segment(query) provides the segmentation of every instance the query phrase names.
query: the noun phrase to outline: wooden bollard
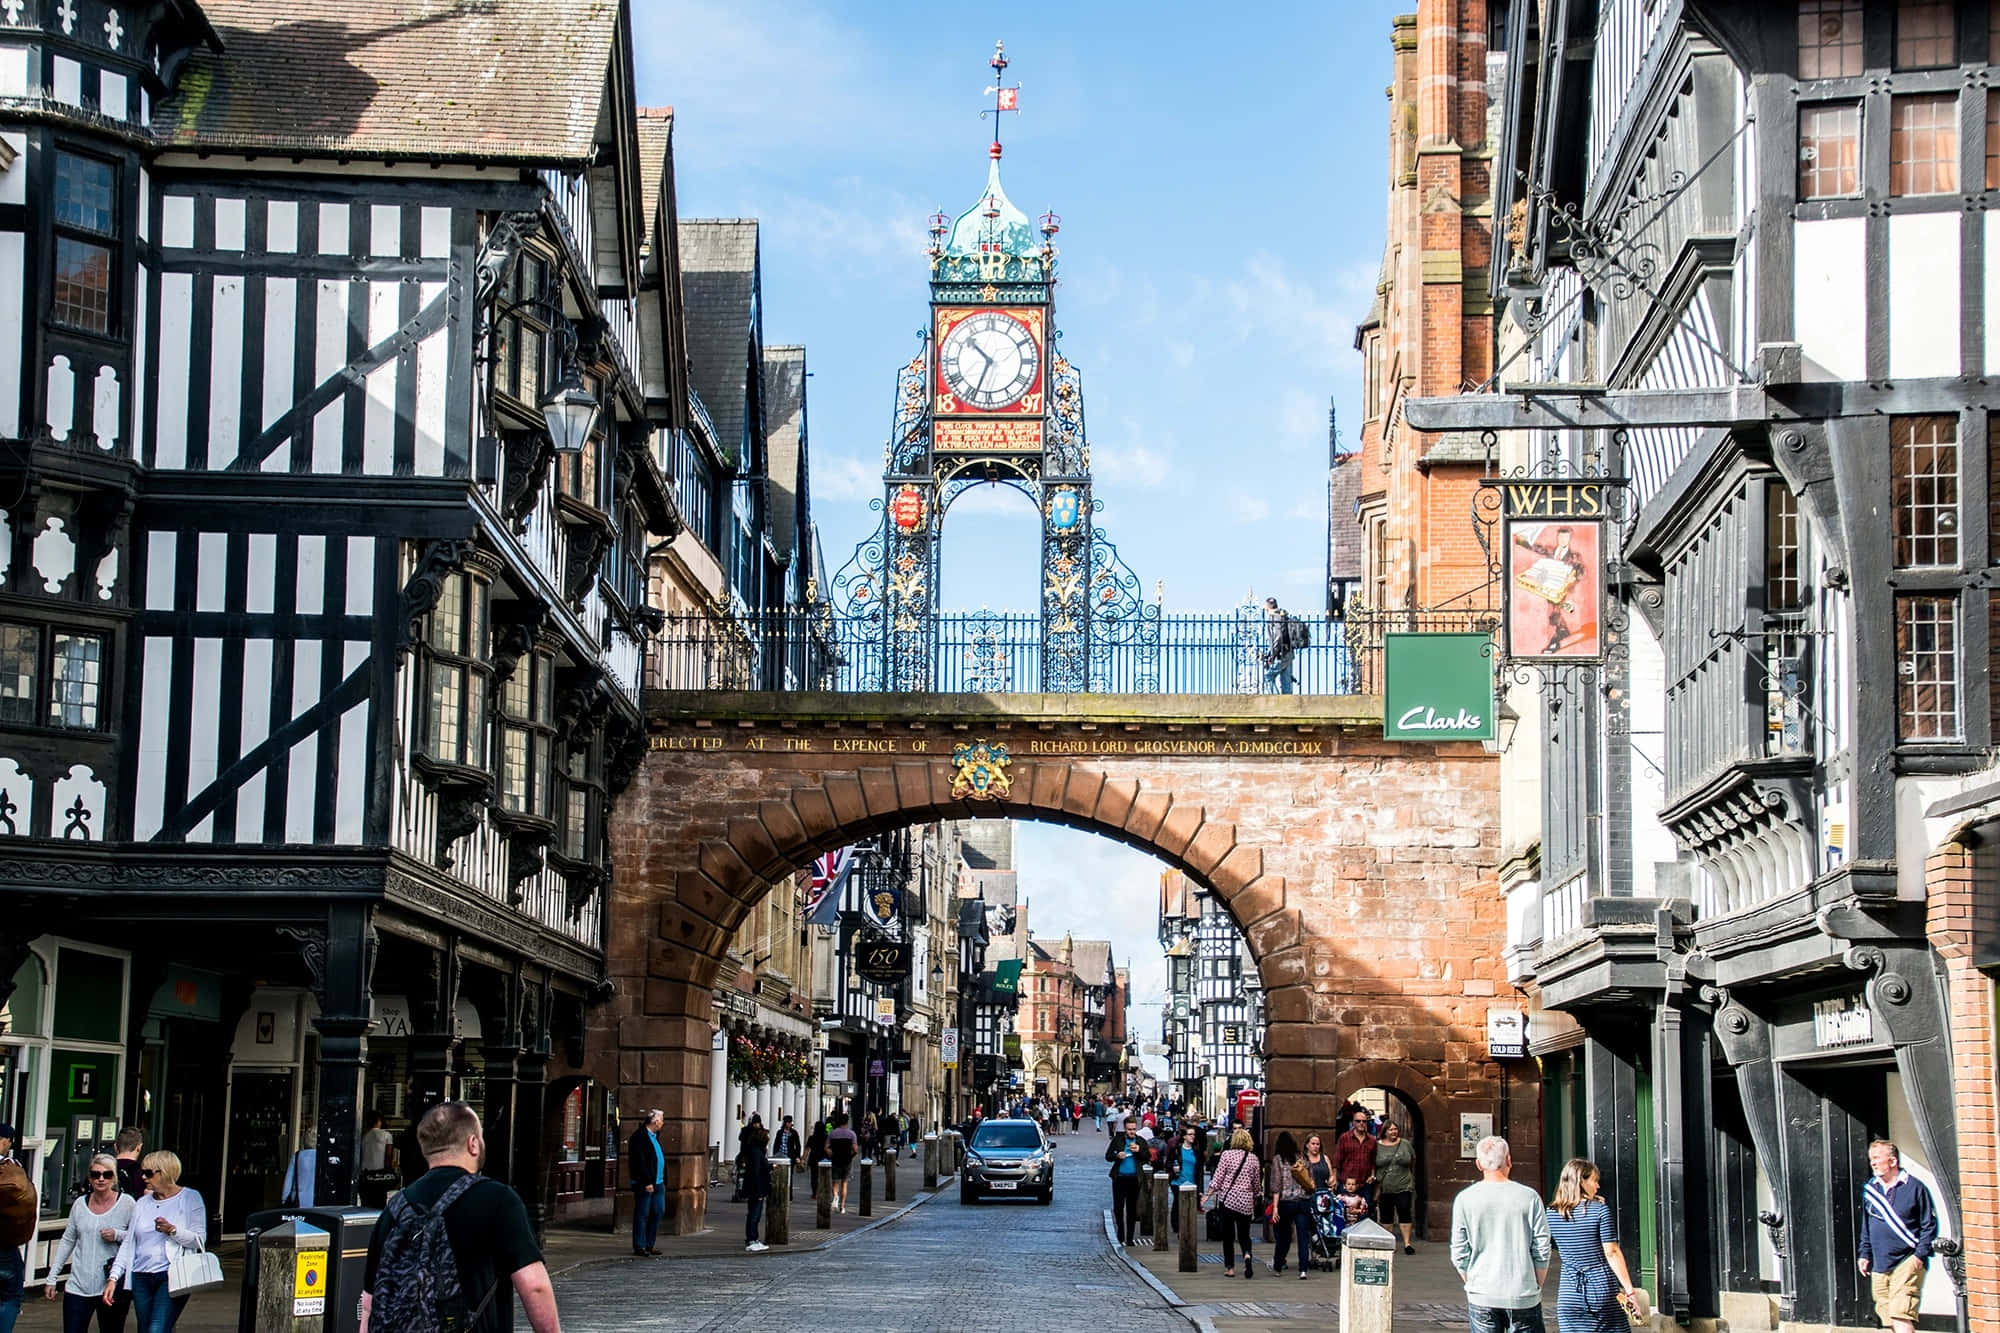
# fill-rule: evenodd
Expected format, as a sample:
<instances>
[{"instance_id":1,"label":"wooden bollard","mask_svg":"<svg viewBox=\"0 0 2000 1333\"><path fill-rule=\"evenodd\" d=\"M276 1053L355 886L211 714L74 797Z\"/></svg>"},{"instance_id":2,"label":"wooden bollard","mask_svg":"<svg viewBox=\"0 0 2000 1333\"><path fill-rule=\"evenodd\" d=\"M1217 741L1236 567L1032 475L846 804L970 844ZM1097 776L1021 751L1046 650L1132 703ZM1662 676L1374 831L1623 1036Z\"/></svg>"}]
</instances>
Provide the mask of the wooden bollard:
<instances>
[{"instance_id":1,"label":"wooden bollard","mask_svg":"<svg viewBox=\"0 0 2000 1333\"><path fill-rule=\"evenodd\" d=\"M832 1164L830 1159L821 1159L816 1168L817 1183L815 1228L822 1231L831 1229L833 1192L832 1183Z\"/></svg>"},{"instance_id":2,"label":"wooden bollard","mask_svg":"<svg viewBox=\"0 0 2000 1333\"><path fill-rule=\"evenodd\" d=\"M1139 1170L1138 1188L1134 1222L1135 1239L1152 1236L1152 1213L1151 1202L1153 1190L1153 1183L1156 1173L1151 1166L1142 1166Z\"/></svg>"},{"instance_id":3,"label":"wooden bollard","mask_svg":"<svg viewBox=\"0 0 2000 1333\"><path fill-rule=\"evenodd\" d=\"M330 1295L329 1233L302 1221L282 1223L263 1231L257 1238L258 1283L255 1333L318 1333L335 1325L326 1308Z\"/></svg>"},{"instance_id":4,"label":"wooden bollard","mask_svg":"<svg viewBox=\"0 0 2000 1333\"><path fill-rule=\"evenodd\" d=\"M936 1190L939 1179L939 1156L940 1146L937 1133L933 1132L924 1135L923 1160L923 1183L926 1190Z\"/></svg>"},{"instance_id":5,"label":"wooden bollard","mask_svg":"<svg viewBox=\"0 0 2000 1333\"><path fill-rule=\"evenodd\" d=\"M1153 1248L1157 1251L1166 1251L1170 1244L1170 1205L1169 1200L1171 1185L1165 1172L1161 1171L1155 1174L1149 1202L1152 1226Z\"/></svg>"},{"instance_id":6,"label":"wooden bollard","mask_svg":"<svg viewBox=\"0 0 2000 1333\"><path fill-rule=\"evenodd\" d=\"M774 1157L771 1161L771 1179L770 1196L766 1202L764 1224L764 1243L770 1247L789 1246L789 1212L791 1167L788 1160Z\"/></svg>"},{"instance_id":7,"label":"wooden bollard","mask_svg":"<svg viewBox=\"0 0 2000 1333\"><path fill-rule=\"evenodd\" d=\"M898 1152L893 1149L883 1157L882 1163L884 1170L884 1201L892 1203L897 1201L896 1176Z\"/></svg>"},{"instance_id":8,"label":"wooden bollard","mask_svg":"<svg viewBox=\"0 0 2000 1333\"><path fill-rule=\"evenodd\" d=\"M875 1164L873 1158L863 1158L860 1163L859 1200L858 1214L866 1218L873 1215L873 1176Z\"/></svg>"},{"instance_id":9,"label":"wooden bollard","mask_svg":"<svg viewBox=\"0 0 2000 1333\"><path fill-rule=\"evenodd\" d=\"M1195 1188L1192 1184L1179 1185L1179 1254L1178 1271L1184 1273L1198 1272L1197 1225L1200 1213Z\"/></svg>"}]
</instances>

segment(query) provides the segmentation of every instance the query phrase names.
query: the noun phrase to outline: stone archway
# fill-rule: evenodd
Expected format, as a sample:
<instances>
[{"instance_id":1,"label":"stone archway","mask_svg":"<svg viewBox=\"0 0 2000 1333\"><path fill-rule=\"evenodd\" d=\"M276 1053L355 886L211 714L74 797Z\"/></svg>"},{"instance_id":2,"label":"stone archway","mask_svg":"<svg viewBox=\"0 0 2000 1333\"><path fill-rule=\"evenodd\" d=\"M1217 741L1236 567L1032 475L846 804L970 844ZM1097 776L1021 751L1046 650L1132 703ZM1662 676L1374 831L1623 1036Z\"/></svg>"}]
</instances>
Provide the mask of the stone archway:
<instances>
[{"instance_id":1,"label":"stone archway","mask_svg":"<svg viewBox=\"0 0 2000 1333\"><path fill-rule=\"evenodd\" d=\"M1495 1069L1472 1055L1483 1036L1485 1002L1503 982L1504 913L1494 872L1498 809L1489 756L1476 744L1407 745L1382 741L1376 701L1255 697L688 695L652 699L653 747L621 805L615 840L614 920L633 924L613 935L609 955L618 993L598 1011L593 1048L604 1061L614 1051L622 1105L665 1108L673 1226L700 1226L704 1201L711 987L732 933L767 889L818 853L884 830L937 819L1014 818L1064 823L1135 845L1211 887L1242 926L1266 989L1267 1126L1305 1128L1329 1122L1352 1067L1367 1060L1396 1068L1454 1106L1491 1110ZM1010 760L981 796L953 755L963 742L1006 744Z\"/></svg>"}]
</instances>

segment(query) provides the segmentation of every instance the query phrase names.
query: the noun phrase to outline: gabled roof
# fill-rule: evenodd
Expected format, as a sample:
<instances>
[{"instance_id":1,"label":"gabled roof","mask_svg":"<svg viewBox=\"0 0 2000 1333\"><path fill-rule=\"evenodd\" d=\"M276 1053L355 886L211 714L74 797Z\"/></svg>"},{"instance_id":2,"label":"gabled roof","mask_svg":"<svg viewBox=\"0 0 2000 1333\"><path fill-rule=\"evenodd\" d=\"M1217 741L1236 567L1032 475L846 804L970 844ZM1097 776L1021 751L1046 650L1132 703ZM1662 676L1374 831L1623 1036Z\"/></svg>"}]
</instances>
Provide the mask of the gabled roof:
<instances>
[{"instance_id":1,"label":"gabled roof","mask_svg":"<svg viewBox=\"0 0 2000 1333\"><path fill-rule=\"evenodd\" d=\"M643 237L642 248L650 248L653 243L661 192L671 148L674 112L672 108L641 108L637 109L636 129L638 144Z\"/></svg>"},{"instance_id":2,"label":"gabled roof","mask_svg":"<svg viewBox=\"0 0 2000 1333\"><path fill-rule=\"evenodd\" d=\"M749 354L755 326L759 253L759 225L756 219L683 219L678 223L690 380L709 412L718 433L717 448L728 461L739 462L748 403Z\"/></svg>"},{"instance_id":3,"label":"gabled roof","mask_svg":"<svg viewBox=\"0 0 2000 1333\"><path fill-rule=\"evenodd\" d=\"M768 523L773 543L781 559L789 560L797 548L800 492L800 462L806 436L805 349L801 346L784 345L765 348L763 401L767 435Z\"/></svg>"},{"instance_id":4,"label":"gabled roof","mask_svg":"<svg viewBox=\"0 0 2000 1333\"><path fill-rule=\"evenodd\" d=\"M1072 965L1074 973L1084 984L1108 986L1114 981L1111 970L1112 946L1108 940L1093 940L1073 939Z\"/></svg>"},{"instance_id":5,"label":"gabled roof","mask_svg":"<svg viewBox=\"0 0 2000 1333\"><path fill-rule=\"evenodd\" d=\"M174 95L155 104L152 131L167 146L341 156L518 160L533 163L585 163L591 158L622 10L616 0L207 0L202 5L226 49L194 54Z\"/></svg>"}]
</instances>

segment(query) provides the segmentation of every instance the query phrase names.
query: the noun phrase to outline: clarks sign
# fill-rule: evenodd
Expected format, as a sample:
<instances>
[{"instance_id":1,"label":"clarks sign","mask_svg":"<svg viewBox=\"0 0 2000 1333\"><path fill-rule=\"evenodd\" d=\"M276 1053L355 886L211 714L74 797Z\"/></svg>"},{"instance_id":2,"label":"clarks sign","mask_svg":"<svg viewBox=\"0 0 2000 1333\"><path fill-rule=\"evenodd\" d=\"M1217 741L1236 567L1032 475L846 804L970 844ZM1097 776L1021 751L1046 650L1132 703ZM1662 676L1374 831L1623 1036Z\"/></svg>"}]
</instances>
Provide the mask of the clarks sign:
<instances>
[{"instance_id":1,"label":"clarks sign","mask_svg":"<svg viewBox=\"0 0 2000 1333\"><path fill-rule=\"evenodd\" d=\"M1492 636L1484 633L1391 633L1384 635L1385 703L1384 737L1393 740L1426 741L1456 740L1483 741L1495 738Z\"/></svg>"}]
</instances>

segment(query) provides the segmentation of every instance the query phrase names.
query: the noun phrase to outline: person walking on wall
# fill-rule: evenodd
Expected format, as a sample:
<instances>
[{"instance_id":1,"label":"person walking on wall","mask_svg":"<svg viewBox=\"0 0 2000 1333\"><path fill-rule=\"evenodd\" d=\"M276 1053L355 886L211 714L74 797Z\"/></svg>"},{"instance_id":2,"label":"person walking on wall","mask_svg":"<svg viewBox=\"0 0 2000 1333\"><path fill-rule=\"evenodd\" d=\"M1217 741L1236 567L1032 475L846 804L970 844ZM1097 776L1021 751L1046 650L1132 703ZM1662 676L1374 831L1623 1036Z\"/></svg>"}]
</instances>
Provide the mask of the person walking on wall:
<instances>
[{"instance_id":1,"label":"person walking on wall","mask_svg":"<svg viewBox=\"0 0 2000 1333\"><path fill-rule=\"evenodd\" d=\"M1540 1293L1550 1262L1552 1242L1544 1204L1534 1190L1510 1180L1511 1156L1506 1139L1491 1135L1477 1143L1475 1158L1483 1179L1460 1192L1453 1202L1451 1260L1465 1288L1471 1333L1545 1333Z\"/></svg>"},{"instance_id":2,"label":"person walking on wall","mask_svg":"<svg viewBox=\"0 0 2000 1333\"><path fill-rule=\"evenodd\" d=\"M1548 1226L1555 1249L1562 1259L1557 1311L1561 1333L1624 1333L1628 1326L1627 1312L1634 1297L1634 1283L1618 1240L1609 1204L1599 1196L1600 1173L1594 1162L1576 1157L1565 1164L1549 1207Z\"/></svg>"},{"instance_id":3,"label":"person walking on wall","mask_svg":"<svg viewBox=\"0 0 2000 1333\"><path fill-rule=\"evenodd\" d=\"M1913 1333L1927 1267L1938 1233L1938 1221L1929 1187L1901 1168L1899 1148L1890 1140L1878 1139L1870 1144L1868 1155L1871 1176L1863 1186L1861 1200L1863 1214L1858 1245L1858 1270L1869 1280L1879 1322L1899 1333Z\"/></svg>"},{"instance_id":4,"label":"person walking on wall","mask_svg":"<svg viewBox=\"0 0 2000 1333\"><path fill-rule=\"evenodd\" d=\"M1275 597L1267 597L1265 601L1266 645L1263 657L1265 692L1295 693L1294 663L1299 632L1303 627L1294 628L1296 622L1279 605Z\"/></svg>"},{"instance_id":5,"label":"person walking on wall","mask_svg":"<svg viewBox=\"0 0 2000 1333\"><path fill-rule=\"evenodd\" d=\"M633 1254L639 1258L661 1255L655 1244L665 1209L665 1156L657 1135L664 1124L664 1112L656 1109L642 1112L642 1123L629 1139L626 1149L626 1159L635 1196L632 1239Z\"/></svg>"},{"instance_id":6,"label":"person walking on wall","mask_svg":"<svg viewBox=\"0 0 2000 1333\"><path fill-rule=\"evenodd\" d=\"M1375 1163L1378 1182L1377 1205L1377 1221L1386 1227L1394 1226L1400 1229L1404 1255L1415 1254L1412 1237L1415 1190L1415 1146L1403 1136L1400 1125L1391 1119L1384 1127L1376 1150Z\"/></svg>"},{"instance_id":7,"label":"person walking on wall","mask_svg":"<svg viewBox=\"0 0 2000 1333\"><path fill-rule=\"evenodd\" d=\"M1246 1129L1238 1128L1232 1134L1228 1148L1221 1152L1210 1176L1209 1203L1221 1216L1222 1242L1226 1277L1234 1277L1234 1247L1240 1245L1243 1252L1245 1279L1253 1278L1251 1226L1262 1193L1262 1166L1255 1154L1253 1138Z\"/></svg>"}]
</instances>

